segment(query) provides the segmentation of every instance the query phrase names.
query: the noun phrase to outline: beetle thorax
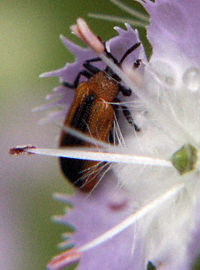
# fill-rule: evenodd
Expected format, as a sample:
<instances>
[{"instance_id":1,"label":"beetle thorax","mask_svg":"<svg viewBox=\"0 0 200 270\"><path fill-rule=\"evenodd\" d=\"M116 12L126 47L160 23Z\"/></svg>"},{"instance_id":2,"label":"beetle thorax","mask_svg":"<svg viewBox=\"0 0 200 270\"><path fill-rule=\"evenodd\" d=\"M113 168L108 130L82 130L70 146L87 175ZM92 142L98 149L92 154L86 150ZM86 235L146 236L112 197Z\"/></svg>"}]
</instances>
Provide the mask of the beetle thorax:
<instances>
[{"instance_id":1,"label":"beetle thorax","mask_svg":"<svg viewBox=\"0 0 200 270\"><path fill-rule=\"evenodd\" d=\"M90 93L95 95L98 98L104 99L105 101L110 102L114 100L114 99L117 95L119 90L118 91L118 86L117 82L107 76L106 75L103 71L101 71L96 74L88 81L88 85L90 89Z\"/></svg>"}]
</instances>

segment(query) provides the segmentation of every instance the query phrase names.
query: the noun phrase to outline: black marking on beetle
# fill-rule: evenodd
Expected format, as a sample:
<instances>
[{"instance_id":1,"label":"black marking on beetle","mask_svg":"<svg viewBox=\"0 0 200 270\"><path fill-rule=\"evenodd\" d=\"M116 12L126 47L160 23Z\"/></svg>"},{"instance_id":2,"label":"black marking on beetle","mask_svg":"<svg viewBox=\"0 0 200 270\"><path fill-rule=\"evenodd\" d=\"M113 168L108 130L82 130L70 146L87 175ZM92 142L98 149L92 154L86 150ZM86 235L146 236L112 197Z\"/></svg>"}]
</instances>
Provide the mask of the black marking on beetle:
<instances>
[{"instance_id":1,"label":"black marking on beetle","mask_svg":"<svg viewBox=\"0 0 200 270\"><path fill-rule=\"evenodd\" d=\"M61 168L66 177L72 182L75 186L80 187L84 184L84 178L82 181L81 179L84 174L84 160L80 159L60 158L60 162ZM87 132L88 130L88 126L87 124L90 113L91 110L95 99L93 95L88 95L82 103L80 107L78 107L75 113L71 123L71 127L79 130L82 132ZM69 134L67 134L64 138L61 146L81 146L85 144L86 143L82 140Z\"/></svg>"}]
</instances>

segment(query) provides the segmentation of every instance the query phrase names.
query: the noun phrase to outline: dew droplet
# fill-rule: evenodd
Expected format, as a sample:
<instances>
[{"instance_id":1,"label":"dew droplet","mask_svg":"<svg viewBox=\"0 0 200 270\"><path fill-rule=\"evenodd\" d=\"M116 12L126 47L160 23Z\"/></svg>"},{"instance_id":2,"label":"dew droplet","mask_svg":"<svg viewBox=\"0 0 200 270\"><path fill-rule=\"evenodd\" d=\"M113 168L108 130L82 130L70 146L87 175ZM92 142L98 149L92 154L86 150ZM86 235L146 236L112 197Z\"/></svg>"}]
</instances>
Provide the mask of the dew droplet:
<instances>
[{"instance_id":1,"label":"dew droplet","mask_svg":"<svg viewBox=\"0 0 200 270\"><path fill-rule=\"evenodd\" d=\"M200 87L200 70L197 68L190 68L188 69L187 69L183 75L183 81L185 85L189 90L193 91L197 91Z\"/></svg>"}]
</instances>

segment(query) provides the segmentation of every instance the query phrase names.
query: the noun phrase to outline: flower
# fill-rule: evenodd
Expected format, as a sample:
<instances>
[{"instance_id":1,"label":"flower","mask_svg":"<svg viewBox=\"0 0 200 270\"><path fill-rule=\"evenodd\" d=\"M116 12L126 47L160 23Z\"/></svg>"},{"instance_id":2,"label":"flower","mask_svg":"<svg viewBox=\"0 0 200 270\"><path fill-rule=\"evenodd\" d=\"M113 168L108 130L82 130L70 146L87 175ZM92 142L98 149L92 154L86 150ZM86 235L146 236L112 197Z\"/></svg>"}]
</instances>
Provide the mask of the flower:
<instances>
[{"instance_id":1,"label":"flower","mask_svg":"<svg viewBox=\"0 0 200 270\"><path fill-rule=\"evenodd\" d=\"M57 218L60 222L73 224L77 231L71 236L71 241L76 243L75 247L55 257L48 265L48 269L57 269L80 260L78 269L130 269L141 270L154 268L158 270L179 269L190 269L199 247L199 218L198 214L200 183L199 179L200 167L199 159L200 139L199 133L200 127L199 115L200 89L200 58L199 45L200 35L197 30L199 25L198 16L200 9L200 3L194 0L189 1L185 0L179 1L159 0L161 1L143 3L151 17L151 23L148 27L148 37L154 50L151 58L148 62L142 48L131 54L122 67L122 70L103 54L101 50L96 50L99 55L135 94L130 98L124 98L123 102L130 105L136 123L142 131L137 133L119 117L119 124L123 134L123 140L120 136L120 146L109 149L105 145L102 153L98 152L97 160L113 162L112 171L107 174L95 190L88 196L77 191L72 199L62 195L56 197L66 202L70 200L73 204L75 209L66 212L65 216ZM57 71L44 74L43 76L59 76L61 81L73 82L77 73L86 59L94 57L95 53L90 49L81 49L62 37L63 42L77 55L77 61ZM126 51L133 43L138 42L138 34L126 23L126 30L115 28L120 34L105 44L115 57L121 57L120 51ZM66 105L68 97L71 93L62 86L56 91L63 96L52 105ZM50 155L73 157L78 154L70 150L49 150ZM140 58L143 63L139 69L135 70L130 65ZM47 154L47 150L33 149L28 152L34 153ZM76 30L81 31L82 24L78 22ZM81 38L87 41L87 34L81 33ZM97 63L102 70L106 66L101 63ZM89 153L83 153L90 159ZM91 155L96 154L92 148Z\"/></svg>"}]
</instances>

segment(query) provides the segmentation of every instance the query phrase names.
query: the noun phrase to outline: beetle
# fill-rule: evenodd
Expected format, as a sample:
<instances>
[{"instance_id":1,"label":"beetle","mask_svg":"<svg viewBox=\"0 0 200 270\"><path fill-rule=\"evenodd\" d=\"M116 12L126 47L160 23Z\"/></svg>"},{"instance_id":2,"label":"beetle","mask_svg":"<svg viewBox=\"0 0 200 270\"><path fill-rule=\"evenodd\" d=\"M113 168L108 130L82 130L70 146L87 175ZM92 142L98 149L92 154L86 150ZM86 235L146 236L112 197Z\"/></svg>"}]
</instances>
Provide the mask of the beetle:
<instances>
[{"instance_id":1,"label":"beetle","mask_svg":"<svg viewBox=\"0 0 200 270\"><path fill-rule=\"evenodd\" d=\"M113 135L112 130L117 106L110 103L117 102L129 124L133 126L136 131L140 131L135 123L128 108L124 105L120 105L118 97L118 93L121 92L125 96L130 96L133 92L120 84L121 80L112 70L111 68L107 66L104 71L101 70L92 64L93 63L102 60L98 57L84 61L83 65L84 69L79 72L76 77L73 84L66 82L62 82L63 86L70 88L75 89L75 94L73 102L67 114L64 122L64 126L68 126L77 130L100 141L113 143ZM79 188L81 191L88 192L92 190L98 182L98 175L105 171L108 167L108 163L98 161L64 158L59 158L61 170L66 177L74 186ZM90 143L84 141L62 130L60 138L59 146L62 147L68 146L85 147L95 146ZM139 47L140 43L136 43L126 51L119 62L117 60L112 54L107 51L105 46L105 54L114 61L114 63L120 67L127 56L137 48ZM81 76L85 76L88 80L80 83ZM139 60L135 61L138 68Z\"/></svg>"}]
</instances>

